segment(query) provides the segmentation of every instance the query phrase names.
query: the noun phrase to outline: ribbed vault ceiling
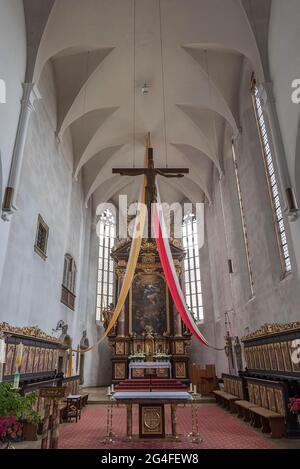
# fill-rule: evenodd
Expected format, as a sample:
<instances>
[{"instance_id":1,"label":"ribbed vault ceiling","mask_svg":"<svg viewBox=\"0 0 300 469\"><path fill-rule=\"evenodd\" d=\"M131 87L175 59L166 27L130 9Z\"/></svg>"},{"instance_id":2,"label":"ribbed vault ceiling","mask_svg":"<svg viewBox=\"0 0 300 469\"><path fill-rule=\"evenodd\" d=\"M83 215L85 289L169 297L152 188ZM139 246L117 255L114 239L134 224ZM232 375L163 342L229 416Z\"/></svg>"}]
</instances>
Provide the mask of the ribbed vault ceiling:
<instances>
[{"instance_id":1,"label":"ribbed vault ceiling","mask_svg":"<svg viewBox=\"0 0 300 469\"><path fill-rule=\"evenodd\" d=\"M241 68L245 57L250 61L257 75L263 78L260 56L253 32L242 4L239 0L84 0L59 0L55 3L41 41L33 77L37 83L47 62L52 61L57 94L57 133L62 141L71 132L74 153L73 170L75 179L82 176L87 204L92 198L94 207L101 202L115 200L119 193L126 193L133 202L137 197L139 180L111 175L113 167L141 166L144 162L146 133L150 130L155 151L156 166L189 166L190 174L182 180L159 180L163 199L168 203L188 199L194 202L210 198L213 167L222 175L223 170L218 141L222 140L226 121L231 128L233 135L237 135L239 126L238 103ZM142 92L142 87L145 80L151 88L146 96Z\"/></svg>"}]
</instances>

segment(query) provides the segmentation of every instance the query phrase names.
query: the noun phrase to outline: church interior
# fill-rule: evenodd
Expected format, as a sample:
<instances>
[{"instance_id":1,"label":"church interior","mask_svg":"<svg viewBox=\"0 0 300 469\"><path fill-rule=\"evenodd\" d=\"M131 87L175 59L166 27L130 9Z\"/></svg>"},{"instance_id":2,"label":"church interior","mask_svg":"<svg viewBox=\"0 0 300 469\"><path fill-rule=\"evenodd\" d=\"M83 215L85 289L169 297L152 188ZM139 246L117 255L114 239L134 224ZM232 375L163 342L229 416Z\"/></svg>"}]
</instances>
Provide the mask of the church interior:
<instances>
[{"instance_id":1,"label":"church interior","mask_svg":"<svg viewBox=\"0 0 300 469\"><path fill-rule=\"evenodd\" d=\"M300 0L23 0L0 0L0 447L19 449L220 449L300 449L300 150Z\"/></svg>"}]
</instances>

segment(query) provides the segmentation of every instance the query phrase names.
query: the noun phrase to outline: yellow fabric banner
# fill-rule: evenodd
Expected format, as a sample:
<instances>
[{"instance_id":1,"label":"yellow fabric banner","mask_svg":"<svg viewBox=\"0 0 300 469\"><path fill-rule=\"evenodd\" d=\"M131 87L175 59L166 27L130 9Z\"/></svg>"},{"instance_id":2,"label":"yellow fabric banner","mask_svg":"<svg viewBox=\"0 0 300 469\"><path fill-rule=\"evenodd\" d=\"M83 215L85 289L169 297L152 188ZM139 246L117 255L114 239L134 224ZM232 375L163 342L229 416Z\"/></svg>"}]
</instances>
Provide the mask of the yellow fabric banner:
<instances>
[{"instance_id":1,"label":"yellow fabric banner","mask_svg":"<svg viewBox=\"0 0 300 469\"><path fill-rule=\"evenodd\" d=\"M134 275L142 242L147 212L147 209L145 205L146 183L147 181L145 176L144 181L141 189L138 207L138 214L136 218L132 243L126 271L125 274L123 283L115 310L106 330L102 336L98 339L96 343L86 349L74 349L75 352L85 353L93 349L105 339L114 326L121 312L133 280Z\"/></svg>"}]
</instances>

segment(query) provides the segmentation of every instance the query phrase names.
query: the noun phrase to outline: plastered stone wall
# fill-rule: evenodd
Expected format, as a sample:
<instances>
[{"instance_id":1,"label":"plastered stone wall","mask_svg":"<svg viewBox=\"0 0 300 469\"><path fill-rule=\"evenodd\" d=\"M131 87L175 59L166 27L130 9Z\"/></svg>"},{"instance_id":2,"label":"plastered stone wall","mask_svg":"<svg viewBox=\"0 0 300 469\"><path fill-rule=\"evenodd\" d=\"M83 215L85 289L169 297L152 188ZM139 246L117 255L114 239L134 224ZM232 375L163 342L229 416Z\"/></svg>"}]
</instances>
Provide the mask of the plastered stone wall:
<instances>
[{"instance_id":1,"label":"plastered stone wall","mask_svg":"<svg viewBox=\"0 0 300 469\"><path fill-rule=\"evenodd\" d=\"M213 293L204 297L205 319L202 329L209 339L215 338L214 345L218 347L224 346L225 325L225 312L233 310L227 314L230 322L227 326L232 336L242 336L248 331L254 331L266 322L275 322L284 323L300 320L300 297L299 280L293 240L291 235L289 222L285 219L290 252L293 268L292 274L282 279L281 266L272 212L259 140L249 90L251 70L245 63L241 86L240 115L242 131L236 145L236 150L249 244L254 285L254 295L251 299L251 294L245 249L231 149L232 132L226 127L223 152L225 175L221 182L215 173L213 185L213 205L206 208L206 222L207 228L206 249L208 249L209 267L201 268L202 286L204 293L207 289ZM216 363L218 374L228 370L227 358L224 352L215 352L198 346L192 353L192 359L201 364ZM228 272L227 259L231 259L233 264L233 275ZM214 334L209 330L214 316Z\"/></svg>"},{"instance_id":2,"label":"plastered stone wall","mask_svg":"<svg viewBox=\"0 0 300 469\"><path fill-rule=\"evenodd\" d=\"M6 321L14 325L37 325L50 334L60 319L64 320L69 326L68 332L72 338L75 347L79 344L83 330L87 329L90 343L94 342L100 331L95 326L95 293L96 277L91 269L97 265L95 252L91 252L90 247L93 231L91 208L85 208L81 179L75 182L72 175L72 145L71 136L66 133L61 144L55 136L56 122L56 93L52 67L48 63L38 85L42 99L35 102L35 110L31 116L25 149L20 185L17 201L18 211L12 216L10 235L6 252L3 278L0 288L0 321ZM69 253L74 257L77 267L76 294L75 311L70 310L60 302L64 260L65 253ZM39 213L49 227L49 235L46 262L34 252L37 221ZM85 369L89 370L85 384L97 385L99 380L100 354L97 348L86 356ZM90 255L94 256L95 261L90 263Z\"/></svg>"},{"instance_id":3,"label":"plastered stone wall","mask_svg":"<svg viewBox=\"0 0 300 469\"><path fill-rule=\"evenodd\" d=\"M0 202L2 207L4 191L7 184L15 139L19 117L20 107L20 101L22 97L22 83L24 82L26 62L26 41L25 24L23 4L22 0L6 1L8 0L0 0L0 79L4 80L6 85L6 103L0 103ZM0 283L3 270L7 245L10 229L10 224L5 222L0 217Z\"/></svg>"}]
</instances>

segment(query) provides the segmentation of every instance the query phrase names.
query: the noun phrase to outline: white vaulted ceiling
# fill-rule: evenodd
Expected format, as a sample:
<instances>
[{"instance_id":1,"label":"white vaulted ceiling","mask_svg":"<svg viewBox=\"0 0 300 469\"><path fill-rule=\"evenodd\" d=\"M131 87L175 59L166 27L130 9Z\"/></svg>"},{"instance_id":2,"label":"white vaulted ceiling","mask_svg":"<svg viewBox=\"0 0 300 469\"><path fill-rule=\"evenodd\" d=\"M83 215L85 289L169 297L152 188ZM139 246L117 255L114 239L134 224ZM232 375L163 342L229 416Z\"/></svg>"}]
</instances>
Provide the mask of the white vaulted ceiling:
<instances>
[{"instance_id":1,"label":"white vaulted ceiling","mask_svg":"<svg viewBox=\"0 0 300 469\"><path fill-rule=\"evenodd\" d=\"M238 103L240 74L244 56L249 60L258 77L263 78L261 62L255 38L240 0L56 0L39 48L34 78L37 83L47 62L51 60L55 75L57 94L57 132L62 140L67 130L71 132L74 152L73 171L75 179L82 173L86 202L93 198L94 205L115 198L118 193L127 193L132 201L137 198L138 182L129 177L112 176L112 167L143 166L146 134L150 131L157 166L188 166L191 174L181 180L159 180L163 199L168 202L179 201L187 198L194 202L210 198L213 167L222 175L223 170L219 143L223 137L225 121L230 125L233 135L237 135L239 126ZM150 89L148 95L142 95L143 82L149 83ZM133 140L133 117L135 113L135 159ZM165 142L165 123L166 129L167 153Z\"/></svg>"}]
</instances>

